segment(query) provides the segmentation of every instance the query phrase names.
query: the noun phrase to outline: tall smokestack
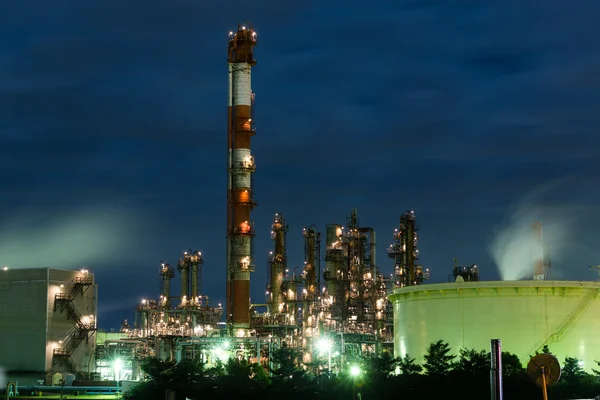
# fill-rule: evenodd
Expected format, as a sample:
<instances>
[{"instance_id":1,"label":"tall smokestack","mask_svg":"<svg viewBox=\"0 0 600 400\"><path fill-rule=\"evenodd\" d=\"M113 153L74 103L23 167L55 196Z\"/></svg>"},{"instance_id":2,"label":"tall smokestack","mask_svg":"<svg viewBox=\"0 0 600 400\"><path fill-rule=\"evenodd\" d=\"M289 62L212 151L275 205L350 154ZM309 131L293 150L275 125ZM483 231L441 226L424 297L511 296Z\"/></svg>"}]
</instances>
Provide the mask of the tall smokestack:
<instances>
[{"instance_id":1,"label":"tall smokestack","mask_svg":"<svg viewBox=\"0 0 600 400\"><path fill-rule=\"evenodd\" d=\"M254 269L252 254L252 242L254 234L250 214L255 205L253 197L253 176L255 165L250 149L250 138L255 134L252 117L254 95L251 90L251 69L256 63L253 53L254 47L257 43L256 34L251 27L239 25L236 32L230 32L228 50L229 87L228 110L228 195L227 218L227 253L226 257L227 291L226 310L227 322L232 329L249 328L250 316L250 274Z\"/></svg>"}]
</instances>

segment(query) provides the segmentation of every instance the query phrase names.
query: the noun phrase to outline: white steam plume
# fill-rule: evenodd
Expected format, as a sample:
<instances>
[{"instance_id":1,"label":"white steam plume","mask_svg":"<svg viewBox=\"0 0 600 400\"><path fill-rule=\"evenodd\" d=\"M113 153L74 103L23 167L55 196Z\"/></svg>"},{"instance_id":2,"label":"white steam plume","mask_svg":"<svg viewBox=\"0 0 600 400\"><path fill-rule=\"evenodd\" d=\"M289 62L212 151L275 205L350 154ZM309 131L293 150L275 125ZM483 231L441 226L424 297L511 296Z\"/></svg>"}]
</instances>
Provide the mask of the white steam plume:
<instances>
[{"instance_id":1,"label":"white steam plume","mask_svg":"<svg viewBox=\"0 0 600 400\"><path fill-rule=\"evenodd\" d=\"M111 210L90 210L61 215L54 214L50 217L31 212L21 212L0 224L0 265L6 265L12 268L36 268L43 267L66 268L78 268L92 262L99 262L114 259L116 253L122 253L137 238L134 233L135 219L124 213Z\"/></svg>"},{"instance_id":2,"label":"white steam plume","mask_svg":"<svg viewBox=\"0 0 600 400\"><path fill-rule=\"evenodd\" d=\"M497 229L489 249L492 257L498 269L502 280L517 280L531 277L533 273L533 259L535 240L532 226L534 222L541 222L543 226L543 234L545 249L545 257L549 257L553 261L559 261L565 258L568 247L578 246L574 237L576 221L582 218L583 208L574 205L550 203L542 201L542 195L548 192L548 187L531 195L527 196L513 208L502 225ZM561 271L557 271L553 264L551 271L552 278L557 278L561 275Z\"/></svg>"}]
</instances>

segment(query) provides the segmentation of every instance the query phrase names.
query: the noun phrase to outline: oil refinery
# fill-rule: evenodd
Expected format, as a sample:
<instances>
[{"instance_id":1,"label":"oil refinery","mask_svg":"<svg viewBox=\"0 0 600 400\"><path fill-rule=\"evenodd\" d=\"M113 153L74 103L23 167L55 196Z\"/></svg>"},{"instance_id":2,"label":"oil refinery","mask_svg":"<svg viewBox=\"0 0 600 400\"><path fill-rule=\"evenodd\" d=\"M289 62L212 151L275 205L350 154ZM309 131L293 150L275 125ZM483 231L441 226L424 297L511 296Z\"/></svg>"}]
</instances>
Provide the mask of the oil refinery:
<instances>
[{"instance_id":1,"label":"oil refinery","mask_svg":"<svg viewBox=\"0 0 600 400\"><path fill-rule=\"evenodd\" d=\"M477 265L459 266L456 262L448 283L426 284L430 271L419 264L419 231L415 214L411 209L400 214L397 228L391 233L385 261L378 259L376 229L361 223L357 210L351 210L343 223L324 225L324 237L316 224L302 227L304 244L303 267L289 267L287 251L288 222L282 212L274 213L270 232L255 232L251 213L256 204L253 187L256 168L250 140L255 134L252 72L257 35L252 26L241 26L229 34L228 49L227 209L225 221L226 252L223 264L226 304L211 304L202 287L204 255L198 248L182 253L176 264L157 262L156 271L161 291L153 298L143 299L137 307L134 323L125 322L118 333L97 332L97 287L89 271L13 270L0 274L0 325L10 327L0 333L3 366L19 371L37 371L37 380L53 381L53 373L75 373L91 381L141 378L140 361L152 356L175 361L194 359L210 364L233 357L246 359L272 369L272 352L286 346L302 353L301 364L330 374L344 371L353 359L387 351L399 356L411 355L421 362L428 345L440 339L448 341L455 351L463 347L488 350L490 338L501 337L506 348L525 359L545 345L550 345L557 356L578 356L590 369L594 359L600 359L600 340L594 333L600 283L550 280L550 263L544 252L542 224L535 224L532 231L537 243L533 251L531 279L520 281L480 281ZM267 281L252 284L265 287L265 302L250 302L251 275L257 269L253 252L255 240L266 240L269 235L273 247L268 260ZM18 302L30 318L23 322L5 304L22 297L26 292L28 301ZM14 339L39 326L45 334L22 343ZM28 348L29 358L15 350L16 343ZM115 359L123 363L117 376L114 367ZM172 286L176 275L180 277L180 288Z\"/></svg>"},{"instance_id":2,"label":"oil refinery","mask_svg":"<svg viewBox=\"0 0 600 400\"><path fill-rule=\"evenodd\" d=\"M275 213L270 234L274 246L270 254L264 304L248 303L248 323L244 325L234 318L222 322L223 305L209 306L207 297L200 293L203 260L201 251L183 252L176 268L162 262L157 271L162 289L156 299L143 299L137 309L137 317L133 328L125 322L120 332L97 341L96 356L97 370L101 376L110 376L112 361L118 358L124 362L123 375L136 379L140 374L139 361L145 357L154 356L166 360L198 359L210 365L231 357L243 358L270 368L271 352L283 346L301 351L303 364L334 373L341 371L352 361L366 355L379 354L383 351L393 352L393 318L391 304L387 298L393 288L418 285L428 278L428 271L415 263L418 258L415 212L407 211L401 218L388 251L394 273L386 275L378 268L376 260L376 233L373 228L362 226L354 209L344 224L331 224L326 226L324 254L321 254L321 235L313 225L302 229L305 253L303 268L288 269L286 252L288 225L282 213ZM171 281L178 271L181 276L180 295L171 295ZM232 284L231 298L239 296ZM238 237L231 234L228 239L234 244ZM246 286L241 286L242 294L247 295ZM239 258L237 250L230 253ZM322 269L320 259L326 261ZM250 258L251 252L243 256Z\"/></svg>"},{"instance_id":3,"label":"oil refinery","mask_svg":"<svg viewBox=\"0 0 600 400\"><path fill-rule=\"evenodd\" d=\"M209 306L207 297L200 293L203 260L201 251L188 251L182 255L177 265L181 278L180 295L171 295L171 282L177 271L168 264L162 262L158 269L162 290L156 299L144 299L138 307L134 327L125 322L117 339L99 340L96 352L97 370L110 372L111 360L118 358L127 361L123 373L131 378L139 377L139 361L146 356L155 356L166 360L199 359L208 364L230 357L244 358L270 368L273 351L284 346L301 351L303 363L328 372L338 372L344 369L350 360L366 355L393 350L393 318L391 304L387 297L393 288L418 285L429 277L429 272L416 263L419 257L416 218L411 210L402 215L387 252L391 260L390 274L383 273L376 260L376 233L373 228L361 225L357 211L353 209L344 224L325 225L325 248L321 248L321 234L315 225L305 226L302 231L304 242L304 262L302 268L289 268L287 254L288 224L283 213L274 214L270 235L273 244L269 257L264 303L252 304L250 300L250 278L255 269L253 242L256 236L250 211L256 206L253 189L256 165L251 149L251 137L256 134L254 122L254 94L251 87L252 67L256 65L253 48L257 45L257 33L249 26L239 25L237 31L229 33L228 54L229 90L228 94L226 255L225 260L226 303Z\"/></svg>"}]
</instances>

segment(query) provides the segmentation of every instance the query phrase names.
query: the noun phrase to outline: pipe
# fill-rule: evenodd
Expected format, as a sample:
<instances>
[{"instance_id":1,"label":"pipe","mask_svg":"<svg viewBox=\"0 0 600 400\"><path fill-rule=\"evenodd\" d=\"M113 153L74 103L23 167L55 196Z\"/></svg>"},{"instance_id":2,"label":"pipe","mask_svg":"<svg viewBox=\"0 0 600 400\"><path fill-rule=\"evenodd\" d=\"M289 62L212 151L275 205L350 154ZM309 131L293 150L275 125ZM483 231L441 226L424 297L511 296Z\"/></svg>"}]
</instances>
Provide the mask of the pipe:
<instances>
[{"instance_id":1,"label":"pipe","mask_svg":"<svg viewBox=\"0 0 600 400\"><path fill-rule=\"evenodd\" d=\"M503 400L502 363L501 339L491 339L491 364L490 373L491 395L491 400Z\"/></svg>"},{"instance_id":2,"label":"pipe","mask_svg":"<svg viewBox=\"0 0 600 400\"><path fill-rule=\"evenodd\" d=\"M146 339L120 339L118 340L106 340L101 344L112 344L131 343L146 344Z\"/></svg>"},{"instance_id":3,"label":"pipe","mask_svg":"<svg viewBox=\"0 0 600 400\"><path fill-rule=\"evenodd\" d=\"M250 310L251 309L259 307L269 307L269 305L267 304L251 304L250 306Z\"/></svg>"}]
</instances>

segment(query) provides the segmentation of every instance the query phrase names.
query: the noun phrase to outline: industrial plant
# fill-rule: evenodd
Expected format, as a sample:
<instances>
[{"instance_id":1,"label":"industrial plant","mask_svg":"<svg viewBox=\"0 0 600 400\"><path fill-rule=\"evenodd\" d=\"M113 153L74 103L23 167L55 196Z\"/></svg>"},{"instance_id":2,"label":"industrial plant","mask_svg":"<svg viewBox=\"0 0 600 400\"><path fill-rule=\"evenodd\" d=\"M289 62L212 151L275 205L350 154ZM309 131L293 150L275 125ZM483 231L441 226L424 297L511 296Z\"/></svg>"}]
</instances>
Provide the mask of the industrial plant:
<instances>
[{"instance_id":1,"label":"industrial plant","mask_svg":"<svg viewBox=\"0 0 600 400\"><path fill-rule=\"evenodd\" d=\"M541 222L531 229L537 244L533 250L531 279L520 281L480 281L477 265L459 266L456 260L448 283L426 284L430 271L419 263L419 230L414 210L400 212L398 225L384 245L386 259L378 258L376 230L361 221L357 209L349 210L345 222L325 225L323 233L316 224L301 228L304 241L303 267L288 266L287 244L288 222L282 212L274 213L270 232L255 232L251 213L256 204L253 187L256 164L251 149L251 138L256 134L251 79L257 35L252 27L241 25L229 35L228 49L227 214L225 220L226 252L223 265L226 304L211 304L202 287L204 254L196 248L182 253L175 264L157 261L156 272L161 291L154 297L140 300L133 323L125 321L118 333L97 332L97 287L89 271L60 271L52 269L6 270L0 273L0 326L9 328L0 330L0 352L4 367L38 383L53 384L55 374L76 376L87 381L138 379L142 376L141 362L150 356L175 361L190 359L212 364L234 357L262 364L269 372L273 367L273 352L284 347L299 350L298 363L323 373L340 373L356 358L389 352L401 357L409 354L421 362L428 345L442 338L454 348L489 349L490 338L501 337L506 348L521 355L523 361L546 344L559 356L577 356L590 367L600 355L590 350L600 348L600 338L581 321L593 321L600 305L597 299L600 283L550 280L550 261L545 255ZM272 241L266 282L252 283L265 288L265 300L254 304L250 299L251 278L256 266L253 249L254 240L268 240ZM177 275L181 286L171 285Z\"/></svg>"}]
</instances>

